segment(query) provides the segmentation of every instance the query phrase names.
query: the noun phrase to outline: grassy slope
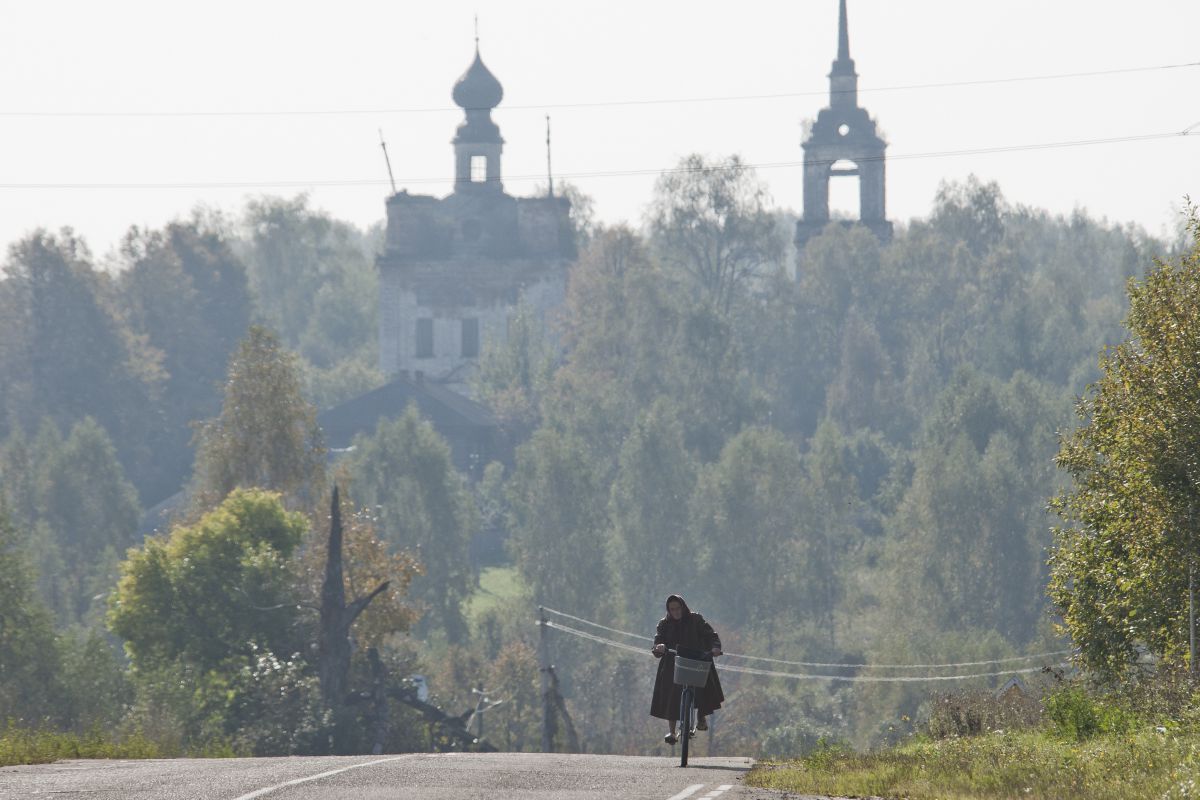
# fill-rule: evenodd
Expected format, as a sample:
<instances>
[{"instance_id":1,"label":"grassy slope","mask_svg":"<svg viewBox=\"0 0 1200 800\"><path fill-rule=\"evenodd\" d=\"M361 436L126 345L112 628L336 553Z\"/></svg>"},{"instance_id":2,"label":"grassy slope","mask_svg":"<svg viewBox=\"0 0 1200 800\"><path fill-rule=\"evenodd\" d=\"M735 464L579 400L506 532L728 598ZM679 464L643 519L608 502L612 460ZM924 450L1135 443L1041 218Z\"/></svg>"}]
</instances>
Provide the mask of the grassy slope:
<instances>
[{"instance_id":1,"label":"grassy slope","mask_svg":"<svg viewBox=\"0 0 1200 800\"><path fill-rule=\"evenodd\" d=\"M522 596L524 587L515 567L489 567L482 570L478 590L465 601L463 608L465 616L469 619L476 619L481 614L505 600Z\"/></svg>"},{"instance_id":2,"label":"grassy slope","mask_svg":"<svg viewBox=\"0 0 1200 800\"><path fill-rule=\"evenodd\" d=\"M795 761L762 763L754 768L746 781L751 785L806 793L841 796L955 800L970 798L1015 798L1123 800L1200 797L1200 733L1175 734L1150 728L1124 735L1109 735L1080 742L1059 740L1043 732L1000 733L975 737L913 742L877 753L857 754L842 750L825 750Z\"/></svg>"}]
</instances>

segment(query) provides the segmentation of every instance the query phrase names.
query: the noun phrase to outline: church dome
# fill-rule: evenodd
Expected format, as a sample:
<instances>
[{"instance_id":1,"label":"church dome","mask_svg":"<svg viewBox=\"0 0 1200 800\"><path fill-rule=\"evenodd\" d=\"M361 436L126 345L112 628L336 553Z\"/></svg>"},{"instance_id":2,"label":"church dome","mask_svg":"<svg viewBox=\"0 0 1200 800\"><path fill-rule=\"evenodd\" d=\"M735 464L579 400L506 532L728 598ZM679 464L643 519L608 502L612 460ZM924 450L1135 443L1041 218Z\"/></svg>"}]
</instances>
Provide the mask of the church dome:
<instances>
[{"instance_id":1,"label":"church dome","mask_svg":"<svg viewBox=\"0 0 1200 800\"><path fill-rule=\"evenodd\" d=\"M454 102L459 106L467 110L480 109L492 109L500 103L503 97L503 89L499 82L482 61L477 48L474 61L454 85L452 95Z\"/></svg>"}]
</instances>

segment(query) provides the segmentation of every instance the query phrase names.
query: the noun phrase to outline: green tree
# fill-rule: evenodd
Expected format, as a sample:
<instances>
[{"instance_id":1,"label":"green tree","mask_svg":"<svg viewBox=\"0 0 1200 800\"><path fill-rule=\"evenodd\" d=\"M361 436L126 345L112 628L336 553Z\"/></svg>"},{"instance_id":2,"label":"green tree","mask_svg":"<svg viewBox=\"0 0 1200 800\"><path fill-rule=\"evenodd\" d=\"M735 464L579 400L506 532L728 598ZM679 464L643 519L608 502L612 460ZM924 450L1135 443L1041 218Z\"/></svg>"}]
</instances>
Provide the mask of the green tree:
<instances>
[{"instance_id":1,"label":"green tree","mask_svg":"<svg viewBox=\"0 0 1200 800\"><path fill-rule=\"evenodd\" d=\"M421 562L425 574L412 580L411 596L428 607L430 614L423 623L424 630L441 629L452 642L460 642L467 632L460 605L474 585L475 577L469 555L470 542L479 525L477 509L462 476L453 467L449 447L428 422L422 419L414 406L394 421L381 420L373 436L356 436L349 469L353 494L363 506L374 510L382 539L414 555Z\"/></svg>"},{"instance_id":2,"label":"green tree","mask_svg":"<svg viewBox=\"0 0 1200 800\"><path fill-rule=\"evenodd\" d=\"M896 512L887 521L889 544L882 581L893 613L892 625L922 624L931 629L950 630L961 627L997 631L1010 641L1022 643L1033 638L1043 605L1041 588L1044 584L1043 551L1047 543L1049 519L1042 507L1053 480L1050 443L1066 407L1060 394L1026 375L1018 375L1006 384L964 369L944 392L936 410L926 418L924 438L914 458L914 473Z\"/></svg>"},{"instance_id":3,"label":"green tree","mask_svg":"<svg viewBox=\"0 0 1200 800\"><path fill-rule=\"evenodd\" d=\"M122 308L131 328L159 354L166 379L159 405L159 424L150 447L157 478L147 486L147 495L158 499L176 492L191 471L190 424L214 417L220 410L220 386L230 356L249 326L251 303L245 267L235 254L219 218L206 217L196 211L189 220L172 222L161 230L130 229L120 246L124 268L118 279Z\"/></svg>"},{"instance_id":4,"label":"green tree","mask_svg":"<svg viewBox=\"0 0 1200 800\"><path fill-rule=\"evenodd\" d=\"M308 526L302 514L286 512L278 495L260 490L237 490L193 525L174 527L168 535L150 538L123 562L117 590L110 601L109 628L125 641L125 647L136 668L148 671L183 663L202 673L219 668L229 657L250 657L261 647L276 653L301 652L304 638L296 626L297 612L288 561Z\"/></svg>"},{"instance_id":5,"label":"green tree","mask_svg":"<svg viewBox=\"0 0 1200 800\"><path fill-rule=\"evenodd\" d=\"M539 603L584 616L601 611L612 612L608 606L611 578L606 559L606 541L605 488L596 470L597 464L579 437L542 427L517 452L516 467L509 483L511 549L521 573Z\"/></svg>"},{"instance_id":6,"label":"green tree","mask_svg":"<svg viewBox=\"0 0 1200 800\"><path fill-rule=\"evenodd\" d=\"M695 563L684 561L675 566L678 574L699 576L703 603L700 608L737 626L757 629L766 634L766 650L772 649L779 629L791 627L784 609L794 608L795 589L809 576L803 567L810 567L813 576L819 575L820 560L809 557L814 544L809 526L820 525L820 520L806 520L803 493L804 478L799 450L780 432L770 428L750 427L728 440L718 460L702 469L691 504L691 519L700 543Z\"/></svg>"},{"instance_id":7,"label":"green tree","mask_svg":"<svg viewBox=\"0 0 1200 800\"><path fill-rule=\"evenodd\" d=\"M195 482L201 497L224 498L232 489L256 487L278 491L307 505L320 498L325 477L324 468L325 451L314 408L302 396L297 358L283 348L274 334L262 327L253 326L230 360L220 416L200 427Z\"/></svg>"},{"instance_id":8,"label":"green tree","mask_svg":"<svg viewBox=\"0 0 1200 800\"><path fill-rule=\"evenodd\" d=\"M645 629L661 616L661 603L670 589L687 576L680 568L694 560L695 539L691 534L687 508L696 482L697 465L685 446L683 429L676 407L663 397L637 418L622 446L608 504L608 511L612 526L612 562L614 573L621 575L620 609L627 624Z\"/></svg>"},{"instance_id":9,"label":"green tree","mask_svg":"<svg viewBox=\"0 0 1200 800\"><path fill-rule=\"evenodd\" d=\"M127 547L135 544L140 513L135 488L126 480L112 444L103 428L90 418L84 418L60 445L42 452L38 474L36 522L45 525L53 536L54 548L62 562L62 571L50 577L60 585L57 592L67 605L56 610L65 621L83 621L95 597L103 597L115 582L117 561ZM39 437L38 442L54 441L49 437Z\"/></svg>"},{"instance_id":10,"label":"green tree","mask_svg":"<svg viewBox=\"0 0 1200 800\"><path fill-rule=\"evenodd\" d=\"M517 640L502 650L488 668L487 689L493 697L504 699L502 704L484 715L487 727L484 732L487 738L505 751L536 751L540 746L540 728L542 721L542 702L538 686L539 666L536 653L527 643Z\"/></svg>"},{"instance_id":11,"label":"green tree","mask_svg":"<svg viewBox=\"0 0 1200 800\"><path fill-rule=\"evenodd\" d=\"M728 314L734 304L747 290L747 284L755 274L778 262L781 255L773 214L766 208L769 201L766 187L737 154L712 163L696 153L683 158L675 169L665 172L657 181L648 216L652 232L665 259L682 270L689 278L689 286L698 298L723 314Z\"/></svg>"},{"instance_id":12,"label":"green tree","mask_svg":"<svg viewBox=\"0 0 1200 800\"><path fill-rule=\"evenodd\" d=\"M95 628L85 630L74 628L59 636L62 666L59 678L62 694L57 700L62 709L63 724L71 726L76 732L86 733L97 729L116 730L123 721L134 700L134 689L118 644L113 643L110 636Z\"/></svg>"},{"instance_id":13,"label":"green tree","mask_svg":"<svg viewBox=\"0 0 1200 800\"><path fill-rule=\"evenodd\" d=\"M748 377L731 321L713 308L688 303L680 277L653 260L641 239L627 229L618 228L603 232L593 241L573 273L568 291L565 341L570 355L557 373L543 405L547 423L580 435L602 464L601 471L607 476L615 463L620 440L639 411L651 405L658 396L667 396L683 406L680 413L689 449L699 450L703 459L715 458L726 438L759 415L761 403Z\"/></svg>"},{"instance_id":14,"label":"green tree","mask_svg":"<svg viewBox=\"0 0 1200 800\"><path fill-rule=\"evenodd\" d=\"M1189 651L1188 588L1199 548L1196 532L1200 523L1200 319L1200 221L1192 211L1193 250L1174 262L1159 262L1144 280L1129 282L1128 339L1105 352L1101 362L1102 376L1077 408L1083 425L1063 439L1056 463L1072 477L1072 486L1057 497L1053 506L1067 524L1057 528L1049 592L1086 665L1108 674L1123 672L1142 645L1166 661L1185 662Z\"/></svg>"},{"instance_id":15,"label":"green tree","mask_svg":"<svg viewBox=\"0 0 1200 800\"><path fill-rule=\"evenodd\" d=\"M377 278L370 256L372 246L363 234L351 226L311 207L305 194L290 198L264 197L248 202L242 221L245 238L243 252L261 319L281 335L283 342L319 368L328 368L338 361L365 348L372 353L376 344Z\"/></svg>"},{"instance_id":16,"label":"green tree","mask_svg":"<svg viewBox=\"0 0 1200 800\"><path fill-rule=\"evenodd\" d=\"M5 361L0 366L0 393L7 408L8 420L26 430L35 430L46 416L64 430L88 416L95 418L118 444L120 458L139 484L152 476L144 473L152 405L164 377L155 352L131 333L114 311L112 278L94 268L88 247L68 228L56 235L40 230L10 246L0 290L0 307L4 309L5 343L0 352Z\"/></svg>"},{"instance_id":17,"label":"green tree","mask_svg":"<svg viewBox=\"0 0 1200 800\"><path fill-rule=\"evenodd\" d=\"M21 547L20 537L2 502L0 502L0 717L39 725L54 715L62 689L59 679L61 662L50 614L37 597L31 565Z\"/></svg>"}]
</instances>

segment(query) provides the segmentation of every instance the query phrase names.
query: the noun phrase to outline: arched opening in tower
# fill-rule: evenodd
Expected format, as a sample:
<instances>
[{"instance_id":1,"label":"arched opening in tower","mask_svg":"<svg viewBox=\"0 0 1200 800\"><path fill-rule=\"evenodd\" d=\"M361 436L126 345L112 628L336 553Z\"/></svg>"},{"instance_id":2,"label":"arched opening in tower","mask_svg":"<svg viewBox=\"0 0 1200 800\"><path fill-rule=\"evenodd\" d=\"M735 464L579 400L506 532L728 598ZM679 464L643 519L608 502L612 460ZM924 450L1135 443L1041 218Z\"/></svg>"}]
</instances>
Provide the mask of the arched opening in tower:
<instances>
[{"instance_id":1,"label":"arched opening in tower","mask_svg":"<svg viewBox=\"0 0 1200 800\"><path fill-rule=\"evenodd\" d=\"M860 181L857 165L852 161L841 159L834 163L831 168L828 194L830 219L844 219L857 220L861 219L861 204Z\"/></svg>"}]
</instances>

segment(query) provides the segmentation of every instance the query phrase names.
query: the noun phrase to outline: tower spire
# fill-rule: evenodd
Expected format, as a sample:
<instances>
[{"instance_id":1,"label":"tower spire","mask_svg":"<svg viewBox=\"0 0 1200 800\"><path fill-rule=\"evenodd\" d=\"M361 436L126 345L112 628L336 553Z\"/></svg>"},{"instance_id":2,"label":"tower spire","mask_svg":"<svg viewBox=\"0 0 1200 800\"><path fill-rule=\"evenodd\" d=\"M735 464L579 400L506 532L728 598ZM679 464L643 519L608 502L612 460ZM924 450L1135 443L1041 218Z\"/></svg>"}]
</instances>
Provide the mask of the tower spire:
<instances>
[{"instance_id":1,"label":"tower spire","mask_svg":"<svg viewBox=\"0 0 1200 800\"><path fill-rule=\"evenodd\" d=\"M840 0L839 19L839 30L838 53L837 59L840 61L850 60L848 30L848 20L846 0Z\"/></svg>"},{"instance_id":2,"label":"tower spire","mask_svg":"<svg viewBox=\"0 0 1200 800\"><path fill-rule=\"evenodd\" d=\"M854 60L850 57L849 46L847 0L839 0L838 49L837 57L833 62L830 74L831 84L831 106L851 106L857 106L857 77Z\"/></svg>"}]
</instances>

